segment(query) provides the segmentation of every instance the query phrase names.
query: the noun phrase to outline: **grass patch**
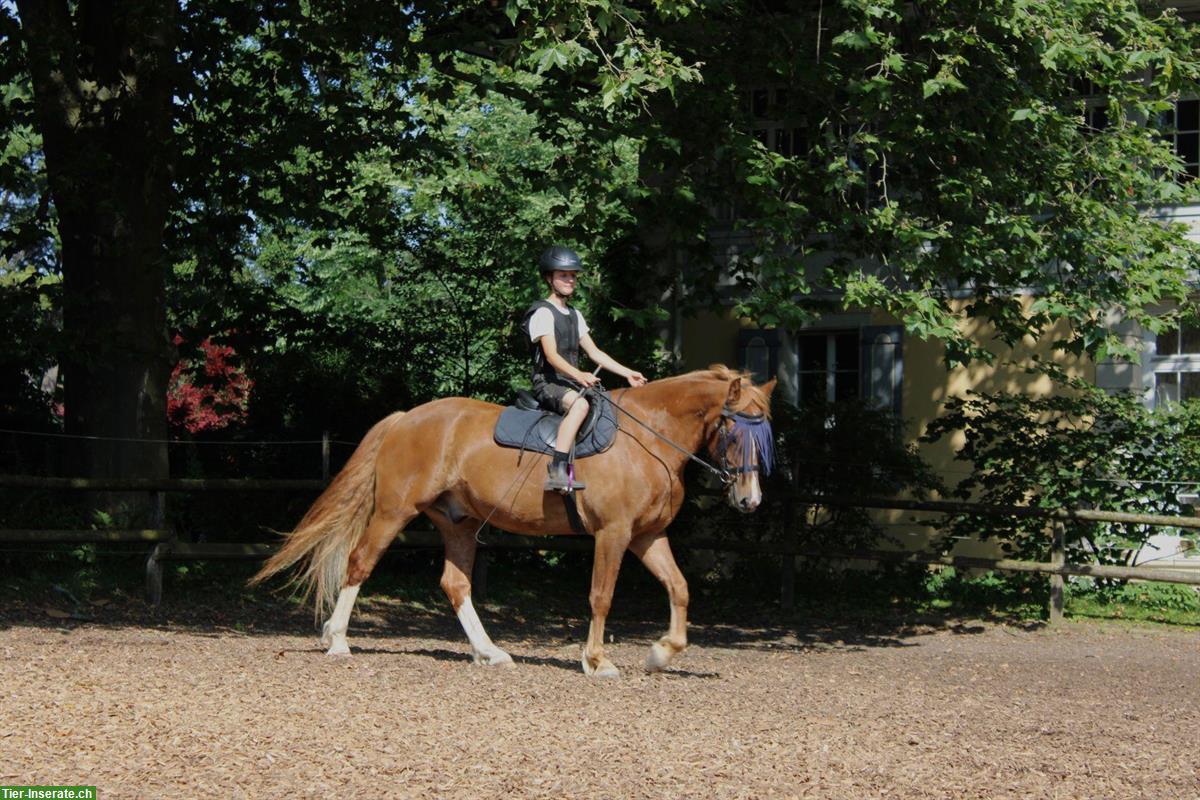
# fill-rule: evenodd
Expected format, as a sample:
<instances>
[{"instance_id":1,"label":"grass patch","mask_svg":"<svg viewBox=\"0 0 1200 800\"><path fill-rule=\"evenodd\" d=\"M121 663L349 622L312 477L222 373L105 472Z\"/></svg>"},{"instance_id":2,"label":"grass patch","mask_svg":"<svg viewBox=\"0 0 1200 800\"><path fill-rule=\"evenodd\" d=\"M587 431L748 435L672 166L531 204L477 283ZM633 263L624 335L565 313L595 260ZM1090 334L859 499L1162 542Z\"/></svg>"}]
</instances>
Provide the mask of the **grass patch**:
<instances>
[{"instance_id":1,"label":"grass patch","mask_svg":"<svg viewBox=\"0 0 1200 800\"><path fill-rule=\"evenodd\" d=\"M1156 623L1180 626L1200 627L1200 587L1178 584L1139 582L1117 585L1099 584L1088 577L1067 584L1065 613L1073 618L1105 620L1121 620Z\"/></svg>"}]
</instances>

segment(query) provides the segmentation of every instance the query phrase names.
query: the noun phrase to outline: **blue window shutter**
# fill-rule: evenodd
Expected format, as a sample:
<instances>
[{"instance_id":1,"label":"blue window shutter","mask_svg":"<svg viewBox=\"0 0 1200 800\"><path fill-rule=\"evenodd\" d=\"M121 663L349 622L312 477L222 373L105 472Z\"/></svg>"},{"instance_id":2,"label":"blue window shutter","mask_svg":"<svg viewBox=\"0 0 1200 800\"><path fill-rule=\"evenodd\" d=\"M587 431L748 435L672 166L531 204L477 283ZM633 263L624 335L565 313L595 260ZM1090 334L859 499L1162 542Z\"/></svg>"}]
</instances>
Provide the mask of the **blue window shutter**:
<instances>
[{"instance_id":1,"label":"blue window shutter","mask_svg":"<svg viewBox=\"0 0 1200 800\"><path fill-rule=\"evenodd\" d=\"M738 335L738 362L740 368L751 372L755 381L761 383L777 376L780 345L780 337L777 329L741 329Z\"/></svg>"},{"instance_id":2,"label":"blue window shutter","mask_svg":"<svg viewBox=\"0 0 1200 800\"><path fill-rule=\"evenodd\" d=\"M862 359L861 363L862 397L873 408L890 410L898 419L901 415L903 365L902 326L864 326L861 330Z\"/></svg>"}]
</instances>

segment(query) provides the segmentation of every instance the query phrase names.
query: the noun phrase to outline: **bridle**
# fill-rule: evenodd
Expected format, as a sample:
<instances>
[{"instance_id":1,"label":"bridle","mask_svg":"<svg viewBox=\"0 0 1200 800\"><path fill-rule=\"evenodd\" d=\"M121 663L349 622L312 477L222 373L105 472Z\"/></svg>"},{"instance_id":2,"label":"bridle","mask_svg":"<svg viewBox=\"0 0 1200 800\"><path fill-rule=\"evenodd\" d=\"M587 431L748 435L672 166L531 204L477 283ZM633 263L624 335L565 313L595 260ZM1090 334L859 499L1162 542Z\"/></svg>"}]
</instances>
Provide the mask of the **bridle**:
<instances>
[{"instance_id":1,"label":"bridle","mask_svg":"<svg viewBox=\"0 0 1200 800\"><path fill-rule=\"evenodd\" d=\"M734 483L742 473L759 470L759 463L749 467L742 465L731 469L728 459L729 437L733 436L732 430L736 430L738 419L748 425L756 425L765 422L766 418L764 414L748 414L723 406L719 420L717 433L720 449L720 467L716 467L652 428L620 405L606 392L604 399L633 421L659 439L715 475L725 487ZM599 389L589 388L584 390L585 394L592 392L599 393Z\"/></svg>"}]
</instances>

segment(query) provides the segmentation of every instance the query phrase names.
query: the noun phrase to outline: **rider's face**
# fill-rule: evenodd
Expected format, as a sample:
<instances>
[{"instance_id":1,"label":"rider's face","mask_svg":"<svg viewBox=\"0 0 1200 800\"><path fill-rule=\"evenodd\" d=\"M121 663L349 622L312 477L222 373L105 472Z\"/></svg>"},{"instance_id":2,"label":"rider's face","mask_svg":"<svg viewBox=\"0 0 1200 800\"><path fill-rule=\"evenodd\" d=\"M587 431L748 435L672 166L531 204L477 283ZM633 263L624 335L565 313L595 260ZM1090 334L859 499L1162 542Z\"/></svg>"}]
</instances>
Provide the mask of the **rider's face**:
<instances>
[{"instance_id":1,"label":"rider's face","mask_svg":"<svg viewBox=\"0 0 1200 800\"><path fill-rule=\"evenodd\" d=\"M554 270L551 275L551 284L553 291L562 296L567 297L573 294L576 286L577 273L573 271L559 270Z\"/></svg>"}]
</instances>

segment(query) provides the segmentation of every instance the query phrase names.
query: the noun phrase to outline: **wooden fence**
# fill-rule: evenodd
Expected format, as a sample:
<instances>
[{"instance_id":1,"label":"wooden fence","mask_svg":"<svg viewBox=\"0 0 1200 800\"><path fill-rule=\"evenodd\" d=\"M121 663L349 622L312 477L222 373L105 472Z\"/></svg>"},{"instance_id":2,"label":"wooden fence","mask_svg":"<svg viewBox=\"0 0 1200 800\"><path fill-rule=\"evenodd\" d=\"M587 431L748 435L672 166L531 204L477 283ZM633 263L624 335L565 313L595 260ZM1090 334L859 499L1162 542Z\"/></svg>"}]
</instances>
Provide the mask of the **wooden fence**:
<instances>
[{"instance_id":1,"label":"wooden fence","mask_svg":"<svg viewBox=\"0 0 1200 800\"><path fill-rule=\"evenodd\" d=\"M1064 530L1067 521L1126 523L1200 530L1200 518L1138 514L1081 509L1004 508L968 502L906 500L860 497L801 496L792 498L800 504L953 514L969 514L1044 519L1051 542L1051 561L1040 562L967 556L946 556L910 551L878 550L843 552L769 543L734 542L687 538L673 539L672 547L679 550L703 550L777 556L782 562L781 604L786 608L793 607L796 558L926 564L1048 574L1050 582L1050 622L1062 619L1064 576L1071 575L1128 580L1143 580L1200 585L1200 570L1182 570L1159 567L1131 567L1067 563ZM117 478L95 479L0 475L0 488L18 488L85 491L141 491L153 493L157 511L154 529L138 530L0 530L0 542L41 543L72 542L144 542L153 545L146 562L146 590L149 601L157 605L162 597L162 563L173 560L262 559L275 550L269 544L197 543L179 541L165 523L165 495L171 492L281 491L318 492L327 485L327 480L167 479ZM524 537L490 531L481 537L482 548L474 577L477 595L482 596L486 586L488 549L528 549L557 552L591 552L591 540L581 536ZM433 530L408 530L397 536L394 548L440 548L440 536Z\"/></svg>"}]
</instances>

